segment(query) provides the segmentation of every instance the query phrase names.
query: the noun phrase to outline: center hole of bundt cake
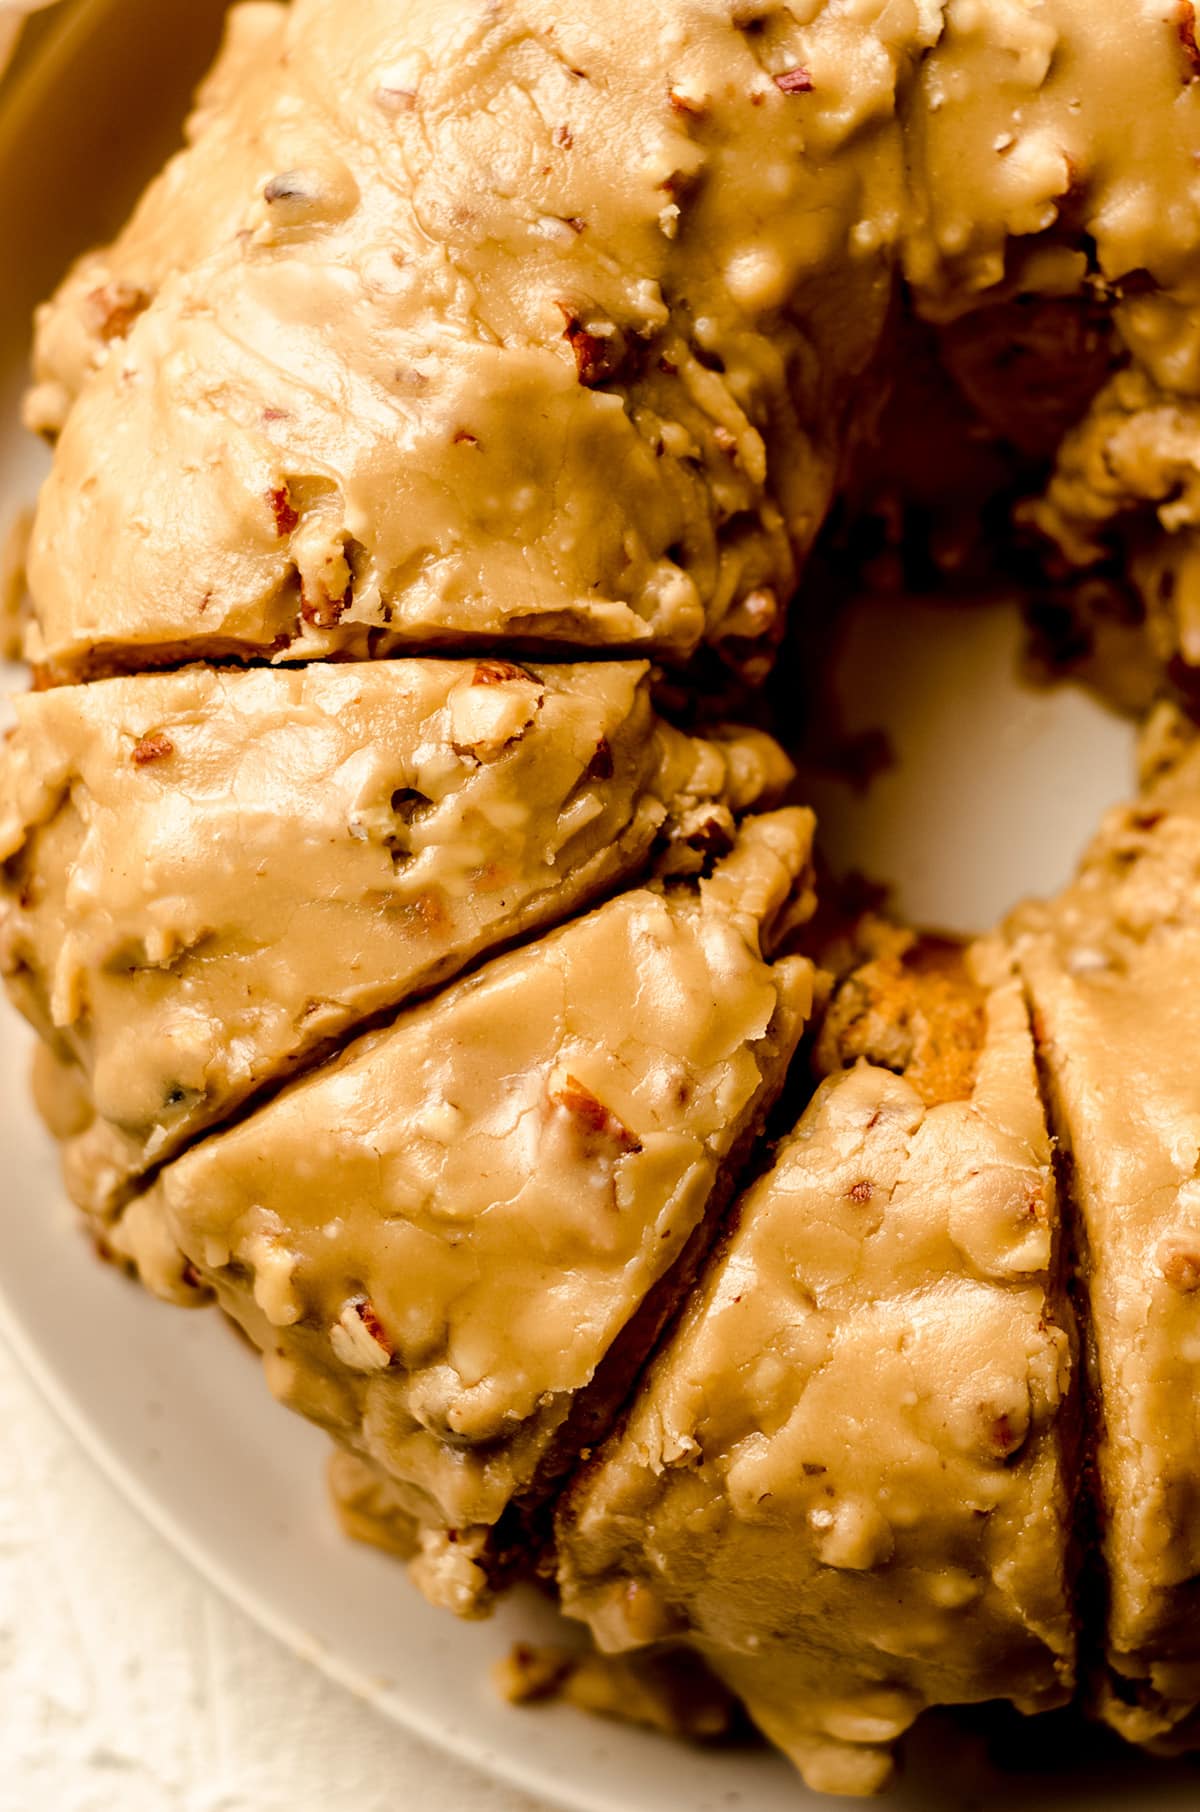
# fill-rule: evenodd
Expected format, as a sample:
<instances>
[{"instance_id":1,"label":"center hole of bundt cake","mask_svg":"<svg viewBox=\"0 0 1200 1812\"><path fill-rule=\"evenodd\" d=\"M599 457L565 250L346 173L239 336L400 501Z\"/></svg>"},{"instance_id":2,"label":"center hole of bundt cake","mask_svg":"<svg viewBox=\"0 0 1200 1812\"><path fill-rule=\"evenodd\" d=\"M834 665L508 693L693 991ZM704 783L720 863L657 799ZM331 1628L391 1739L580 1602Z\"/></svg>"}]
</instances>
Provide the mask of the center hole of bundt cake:
<instances>
[{"instance_id":1,"label":"center hole of bundt cake","mask_svg":"<svg viewBox=\"0 0 1200 1812\"><path fill-rule=\"evenodd\" d=\"M904 921L968 934L992 923L1022 897L1052 893L1064 884L1105 809L1134 786L1134 725L1077 682L1037 683L1027 675L1028 634L1016 594L986 598L940 594L935 602L866 592L842 606L820 676L821 715L837 725L838 758L805 775L805 793L817 810L824 858L839 878L855 873L890 886L889 909Z\"/></svg>"}]
</instances>

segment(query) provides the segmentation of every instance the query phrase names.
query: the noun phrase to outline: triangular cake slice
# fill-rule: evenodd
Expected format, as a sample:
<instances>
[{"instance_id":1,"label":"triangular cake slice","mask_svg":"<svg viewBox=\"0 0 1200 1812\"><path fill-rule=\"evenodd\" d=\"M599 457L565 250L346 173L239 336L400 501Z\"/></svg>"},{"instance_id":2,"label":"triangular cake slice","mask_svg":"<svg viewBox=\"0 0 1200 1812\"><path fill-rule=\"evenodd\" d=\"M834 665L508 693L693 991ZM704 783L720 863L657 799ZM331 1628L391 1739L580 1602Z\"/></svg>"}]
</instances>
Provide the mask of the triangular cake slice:
<instances>
[{"instance_id":1,"label":"triangular cake slice","mask_svg":"<svg viewBox=\"0 0 1200 1812\"><path fill-rule=\"evenodd\" d=\"M952 984L944 958L923 1004L919 953L873 964L843 1022L863 1036L863 1000L894 992L889 1028L919 1019L926 1052L940 1039L958 1047L927 1071L925 1089L865 1058L825 1080L772 1166L735 1207L730 1235L636 1397L625 1424L566 1498L557 1521L562 1601L611 1653L665 1641L692 1644L817 1790L865 1794L887 1780L892 1743L927 1705L1007 1698L1029 1712L1063 1702L1072 1686L1073 1633L1066 1588L1069 1498L1062 1443L1073 1350L1068 1311L1056 1286L1055 1186L1021 990L986 951Z\"/></svg>"},{"instance_id":2,"label":"triangular cake slice","mask_svg":"<svg viewBox=\"0 0 1200 1812\"><path fill-rule=\"evenodd\" d=\"M1016 954L1027 985L1058 1133L1067 1151L1080 1229L1078 1262L1090 1320L1091 1404L1099 1542L1105 1573L1107 1679L1100 1690L1104 1716L1129 1739L1171 1749L1200 1742L1200 1279L1200 1080L1194 1048L1200 1029L1200 749L1187 733L1170 745L1137 803L1110 812L1074 883L1050 905L1025 907L1011 922Z\"/></svg>"},{"instance_id":3,"label":"triangular cake slice","mask_svg":"<svg viewBox=\"0 0 1200 1812\"><path fill-rule=\"evenodd\" d=\"M556 1478L599 1436L698 1264L783 1078L809 1011L813 973L807 958L764 955L806 907L810 814L795 809L749 820L712 876L630 891L411 1009L229 1130L216 1134L166 1168L151 1191L130 1205L113 1236L155 1289L186 1302L207 1286L264 1352L271 1387L386 1476L394 1541L419 1550L419 1579L431 1596L467 1612L481 1601L512 1550L519 1565L530 1562L529 1518Z\"/></svg>"},{"instance_id":4,"label":"triangular cake slice","mask_svg":"<svg viewBox=\"0 0 1200 1812\"><path fill-rule=\"evenodd\" d=\"M368 1021L452 976L490 950L567 917L642 871L656 848L670 866L700 866L732 841L735 812L779 793L792 771L777 745L754 731L693 739L656 717L644 663L521 667L502 660L414 660L245 672L197 668L30 694L17 700L18 727L0 754L0 962L14 999L55 1050L97 1118L68 1148L68 1182L83 1207L107 1214L137 1176Z\"/></svg>"}]
</instances>

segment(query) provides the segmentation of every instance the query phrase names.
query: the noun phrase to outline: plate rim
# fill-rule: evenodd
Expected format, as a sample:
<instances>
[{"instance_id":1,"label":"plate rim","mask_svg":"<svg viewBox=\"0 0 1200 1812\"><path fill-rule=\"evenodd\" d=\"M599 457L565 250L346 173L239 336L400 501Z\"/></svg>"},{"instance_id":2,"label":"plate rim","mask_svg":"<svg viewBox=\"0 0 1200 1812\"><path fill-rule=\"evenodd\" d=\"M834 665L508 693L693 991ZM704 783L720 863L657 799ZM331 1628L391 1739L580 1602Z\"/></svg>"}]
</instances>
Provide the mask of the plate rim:
<instances>
[{"instance_id":1,"label":"plate rim","mask_svg":"<svg viewBox=\"0 0 1200 1812\"><path fill-rule=\"evenodd\" d=\"M118 1496L191 1571L288 1652L412 1736L492 1780L545 1803L548 1812L612 1812L613 1798L605 1789L593 1795L582 1779L565 1783L537 1763L533 1748L523 1759L470 1734L469 1725L441 1718L347 1660L328 1642L316 1640L220 1557L215 1547L188 1529L176 1512L141 1479L132 1462L91 1423L32 1335L10 1296L4 1274L0 1270L0 1338L47 1407ZM12 1011L5 1002L0 1031L11 1037ZM803 1812L805 1788L797 1776L797 1812ZM76 1237L87 1230L74 1227Z\"/></svg>"}]
</instances>

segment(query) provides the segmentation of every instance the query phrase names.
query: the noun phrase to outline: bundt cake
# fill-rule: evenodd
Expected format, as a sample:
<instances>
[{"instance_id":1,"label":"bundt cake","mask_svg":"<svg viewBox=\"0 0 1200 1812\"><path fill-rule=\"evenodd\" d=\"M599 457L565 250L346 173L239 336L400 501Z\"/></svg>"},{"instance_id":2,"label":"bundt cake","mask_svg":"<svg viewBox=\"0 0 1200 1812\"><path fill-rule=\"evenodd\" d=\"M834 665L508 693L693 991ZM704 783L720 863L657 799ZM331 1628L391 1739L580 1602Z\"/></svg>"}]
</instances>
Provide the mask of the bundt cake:
<instances>
[{"instance_id":1,"label":"bundt cake","mask_svg":"<svg viewBox=\"0 0 1200 1812\"><path fill-rule=\"evenodd\" d=\"M1200 923L1200 416L1200 42L1193 0L528 0L242 0L177 154L114 244L83 257L39 314L27 421L56 445L28 546L30 688L0 753L0 968L41 1042L34 1091L98 1243L171 1302L219 1305L261 1350L272 1391L335 1436L334 1496L349 1531L402 1553L432 1599L472 1615L512 1580L538 1578L608 1653L682 1651L726 1685L815 1787L856 1794L884 1783L893 1742L927 1705L1006 1699L1029 1713L1073 1699L1138 1744L1200 1748L1200 1097L1188 1053ZM799 623L830 600L804 579L831 516L845 541L881 495L897 521L1004 473L1008 532L1048 587L1093 577L1133 592L1158 687L1139 798L1113 812L1070 886L963 948L838 912L811 859L813 825L784 748L801 730ZM952 401L925 403L910 349Z\"/></svg>"}]
</instances>

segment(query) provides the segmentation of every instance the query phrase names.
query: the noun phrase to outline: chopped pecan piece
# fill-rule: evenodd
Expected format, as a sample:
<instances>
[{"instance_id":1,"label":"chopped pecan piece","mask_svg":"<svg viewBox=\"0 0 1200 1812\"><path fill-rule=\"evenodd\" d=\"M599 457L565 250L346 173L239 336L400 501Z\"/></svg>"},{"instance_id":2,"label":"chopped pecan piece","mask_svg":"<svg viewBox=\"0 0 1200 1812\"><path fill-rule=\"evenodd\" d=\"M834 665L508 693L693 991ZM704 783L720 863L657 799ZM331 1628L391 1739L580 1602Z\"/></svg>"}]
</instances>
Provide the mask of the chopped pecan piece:
<instances>
[{"instance_id":1,"label":"chopped pecan piece","mask_svg":"<svg viewBox=\"0 0 1200 1812\"><path fill-rule=\"evenodd\" d=\"M332 598L322 592L315 599L304 593L301 599L301 614L305 620L317 628L326 629L335 628L352 602L353 593L352 586L348 586L340 598Z\"/></svg>"},{"instance_id":2,"label":"chopped pecan piece","mask_svg":"<svg viewBox=\"0 0 1200 1812\"><path fill-rule=\"evenodd\" d=\"M1197 42L1196 27L1196 13L1194 0L1178 0L1177 13L1177 32L1188 66L1188 73L1184 78L1187 83L1200 78L1200 46Z\"/></svg>"},{"instance_id":3,"label":"chopped pecan piece","mask_svg":"<svg viewBox=\"0 0 1200 1812\"><path fill-rule=\"evenodd\" d=\"M139 767L170 757L174 752L174 744L163 732L153 732L143 736L135 746L132 752L132 762Z\"/></svg>"},{"instance_id":4,"label":"chopped pecan piece","mask_svg":"<svg viewBox=\"0 0 1200 1812\"><path fill-rule=\"evenodd\" d=\"M456 753L479 764L494 760L526 735L533 725L545 696L530 673L502 661L484 660L477 663L470 682L455 687L448 700L450 743Z\"/></svg>"},{"instance_id":5,"label":"chopped pecan piece","mask_svg":"<svg viewBox=\"0 0 1200 1812\"><path fill-rule=\"evenodd\" d=\"M1200 1289L1200 1240L1176 1234L1166 1236L1159 1244L1156 1255L1158 1267L1165 1281L1174 1289L1182 1294L1190 1294Z\"/></svg>"},{"instance_id":6,"label":"chopped pecan piece","mask_svg":"<svg viewBox=\"0 0 1200 1812\"><path fill-rule=\"evenodd\" d=\"M531 675L523 668L515 664L495 658L488 658L476 661L472 684L478 685L493 685L531 680Z\"/></svg>"},{"instance_id":7,"label":"chopped pecan piece","mask_svg":"<svg viewBox=\"0 0 1200 1812\"><path fill-rule=\"evenodd\" d=\"M92 291L87 299L97 319L99 336L106 344L125 337L133 323L150 304L152 298L145 290L124 280L115 280Z\"/></svg>"},{"instance_id":8,"label":"chopped pecan piece","mask_svg":"<svg viewBox=\"0 0 1200 1812\"><path fill-rule=\"evenodd\" d=\"M1048 1217L1048 1206L1044 1191L1038 1185L1031 1185L1026 1194L1022 1205L1024 1218L1039 1224L1044 1223Z\"/></svg>"},{"instance_id":9,"label":"chopped pecan piece","mask_svg":"<svg viewBox=\"0 0 1200 1812\"><path fill-rule=\"evenodd\" d=\"M613 1111L602 1103L587 1086L568 1073L551 1093L550 1100L574 1119L587 1140L614 1147L619 1155L640 1152L642 1144Z\"/></svg>"},{"instance_id":10,"label":"chopped pecan piece","mask_svg":"<svg viewBox=\"0 0 1200 1812\"><path fill-rule=\"evenodd\" d=\"M450 915L445 906L443 894L439 891L425 891L415 898L398 904L396 908L407 922L410 929L430 934L442 934L450 922Z\"/></svg>"},{"instance_id":11,"label":"chopped pecan piece","mask_svg":"<svg viewBox=\"0 0 1200 1812\"><path fill-rule=\"evenodd\" d=\"M273 488L266 495L267 501L272 511L276 534L281 537L291 534L300 522L299 513L292 505L287 486Z\"/></svg>"},{"instance_id":12,"label":"chopped pecan piece","mask_svg":"<svg viewBox=\"0 0 1200 1812\"><path fill-rule=\"evenodd\" d=\"M780 608L777 595L772 588L763 586L752 590L734 604L722 624L722 634L747 639L772 636L781 631L784 615Z\"/></svg>"},{"instance_id":13,"label":"chopped pecan piece","mask_svg":"<svg viewBox=\"0 0 1200 1812\"><path fill-rule=\"evenodd\" d=\"M988 1433L988 1445L993 1452L1000 1457L1007 1459L1017 1452L1025 1442L1025 1432L1014 1428L1011 1419L1007 1414L1001 1414L991 1421Z\"/></svg>"},{"instance_id":14,"label":"chopped pecan piece","mask_svg":"<svg viewBox=\"0 0 1200 1812\"><path fill-rule=\"evenodd\" d=\"M675 112L692 117L701 117L707 112L707 100L672 86L668 91L668 96L671 107Z\"/></svg>"},{"instance_id":15,"label":"chopped pecan piece","mask_svg":"<svg viewBox=\"0 0 1200 1812\"><path fill-rule=\"evenodd\" d=\"M347 1366L360 1371L384 1370L389 1366L394 1356L394 1349L384 1330L376 1312L368 1298L361 1296L347 1301L339 1317L330 1330L330 1341L335 1353Z\"/></svg>"},{"instance_id":16,"label":"chopped pecan piece","mask_svg":"<svg viewBox=\"0 0 1200 1812\"><path fill-rule=\"evenodd\" d=\"M614 773L614 763L611 748L606 738L602 737L599 742L585 772L585 778L589 780L604 780L611 779Z\"/></svg>"},{"instance_id":17,"label":"chopped pecan piece","mask_svg":"<svg viewBox=\"0 0 1200 1812\"><path fill-rule=\"evenodd\" d=\"M624 337L614 324L606 322L599 326L587 327L567 304L559 303L559 307L566 321L564 336L570 343L576 359L579 382L586 387L596 387L615 378L623 365L626 351Z\"/></svg>"}]
</instances>

